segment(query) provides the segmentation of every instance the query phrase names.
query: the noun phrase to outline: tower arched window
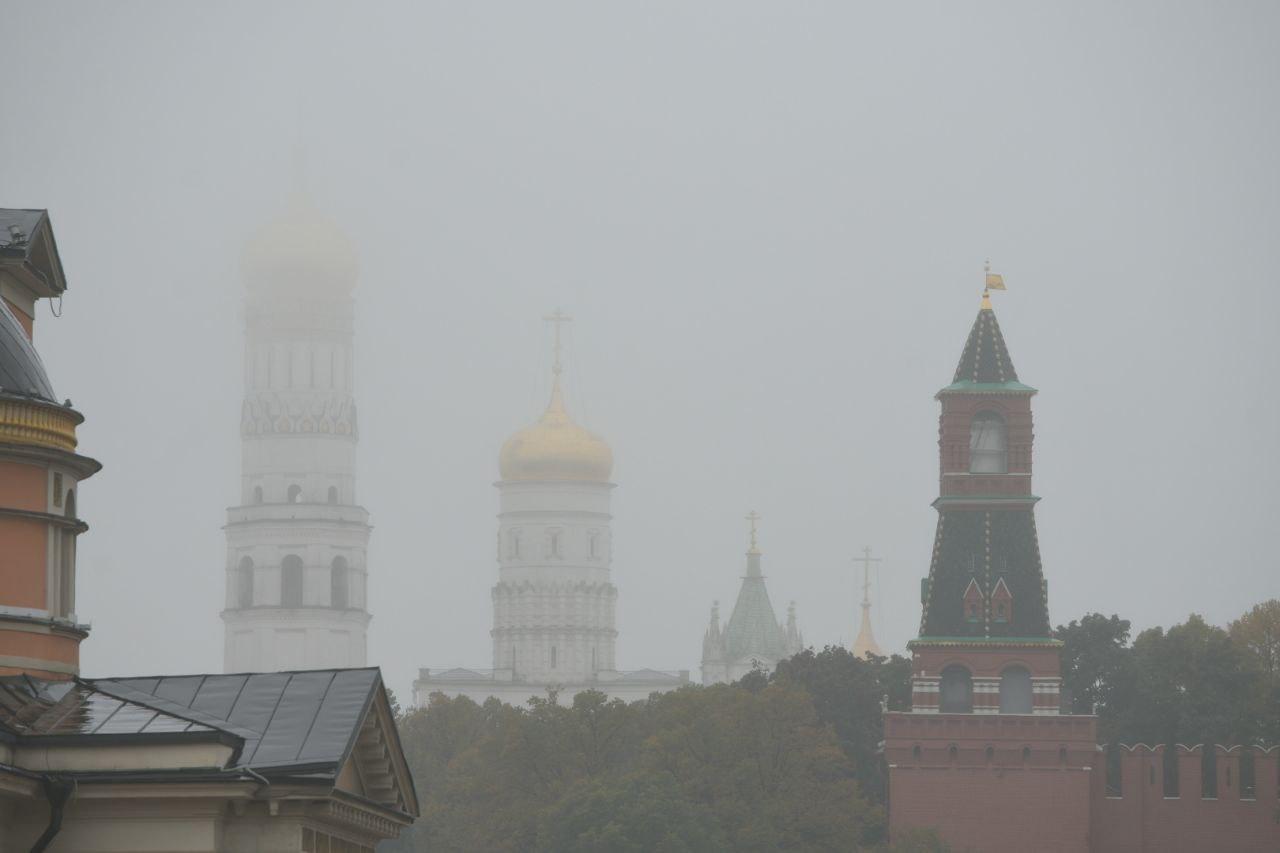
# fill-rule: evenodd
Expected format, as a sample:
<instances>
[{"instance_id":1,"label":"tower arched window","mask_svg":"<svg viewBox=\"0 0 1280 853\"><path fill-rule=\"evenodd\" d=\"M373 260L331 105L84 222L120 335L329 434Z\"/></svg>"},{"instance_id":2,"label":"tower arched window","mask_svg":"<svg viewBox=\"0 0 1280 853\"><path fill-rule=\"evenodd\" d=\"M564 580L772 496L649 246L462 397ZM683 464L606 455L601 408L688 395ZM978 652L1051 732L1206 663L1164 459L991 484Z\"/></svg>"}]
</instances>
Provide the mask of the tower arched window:
<instances>
[{"instance_id":1,"label":"tower arched window","mask_svg":"<svg viewBox=\"0 0 1280 853\"><path fill-rule=\"evenodd\" d=\"M331 607L338 609L346 609L349 605L349 566L345 557L336 556L331 563Z\"/></svg>"},{"instance_id":2,"label":"tower arched window","mask_svg":"<svg viewBox=\"0 0 1280 853\"><path fill-rule=\"evenodd\" d=\"M512 528L509 533L509 538L508 555L510 559L521 559L521 531L517 528Z\"/></svg>"},{"instance_id":3,"label":"tower arched window","mask_svg":"<svg viewBox=\"0 0 1280 853\"><path fill-rule=\"evenodd\" d=\"M1000 714L1031 714L1033 710L1033 697L1031 675L1026 668L1019 666L1009 666L1001 674L999 689Z\"/></svg>"},{"instance_id":4,"label":"tower arched window","mask_svg":"<svg viewBox=\"0 0 1280 853\"><path fill-rule=\"evenodd\" d=\"M337 505L339 501L338 488L332 485L328 487L327 502L332 505Z\"/></svg>"},{"instance_id":5,"label":"tower arched window","mask_svg":"<svg viewBox=\"0 0 1280 853\"><path fill-rule=\"evenodd\" d=\"M281 606L286 607L299 607L303 606L304 578L304 568L302 560L299 556L290 554L284 558L281 565Z\"/></svg>"},{"instance_id":6,"label":"tower arched window","mask_svg":"<svg viewBox=\"0 0 1280 853\"><path fill-rule=\"evenodd\" d=\"M990 411L976 414L971 423L970 446L970 473L993 474L1007 473L1007 441L1005 420L998 414Z\"/></svg>"},{"instance_id":7,"label":"tower arched window","mask_svg":"<svg viewBox=\"0 0 1280 853\"><path fill-rule=\"evenodd\" d=\"M590 559L598 559L600 555L599 550L599 530L592 530L588 532L588 555Z\"/></svg>"},{"instance_id":8,"label":"tower arched window","mask_svg":"<svg viewBox=\"0 0 1280 853\"><path fill-rule=\"evenodd\" d=\"M253 504L262 504L264 499L264 494L261 486L255 486L253 492Z\"/></svg>"},{"instance_id":9,"label":"tower arched window","mask_svg":"<svg viewBox=\"0 0 1280 853\"><path fill-rule=\"evenodd\" d=\"M558 558L562 557L561 550L561 544L562 532L559 530L551 530L548 534L548 543L547 548L549 557Z\"/></svg>"},{"instance_id":10,"label":"tower arched window","mask_svg":"<svg viewBox=\"0 0 1280 853\"><path fill-rule=\"evenodd\" d=\"M940 709L941 713L972 713L973 699L972 678L969 670L960 665L951 665L942 670L939 691Z\"/></svg>"},{"instance_id":11,"label":"tower arched window","mask_svg":"<svg viewBox=\"0 0 1280 853\"><path fill-rule=\"evenodd\" d=\"M288 487L287 494L287 502L293 504L300 503L301 500L302 490L301 486L297 484L292 484Z\"/></svg>"},{"instance_id":12,"label":"tower arched window","mask_svg":"<svg viewBox=\"0 0 1280 853\"><path fill-rule=\"evenodd\" d=\"M254 561L248 556L244 556L240 561L236 571L235 584L235 603L238 608L248 608L253 606L254 568Z\"/></svg>"}]
</instances>

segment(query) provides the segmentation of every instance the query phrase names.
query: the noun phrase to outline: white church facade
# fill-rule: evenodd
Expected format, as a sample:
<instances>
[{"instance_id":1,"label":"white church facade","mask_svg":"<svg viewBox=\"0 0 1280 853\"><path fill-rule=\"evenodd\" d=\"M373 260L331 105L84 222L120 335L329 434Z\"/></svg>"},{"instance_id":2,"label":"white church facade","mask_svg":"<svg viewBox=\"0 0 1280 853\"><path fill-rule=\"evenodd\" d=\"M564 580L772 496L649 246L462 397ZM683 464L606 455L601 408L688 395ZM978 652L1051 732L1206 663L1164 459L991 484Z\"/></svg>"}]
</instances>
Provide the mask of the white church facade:
<instances>
[{"instance_id":1,"label":"white church facade","mask_svg":"<svg viewBox=\"0 0 1280 853\"><path fill-rule=\"evenodd\" d=\"M226 512L225 672L268 671L364 666L366 661L366 629L371 618L366 605L369 517L356 496L357 415L354 395L353 290L357 275L357 254L343 232L299 192L294 194L285 213L255 236L245 250L242 267L247 287L245 308L244 393L241 422L242 468L240 501Z\"/></svg>"},{"instance_id":2,"label":"white church facade","mask_svg":"<svg viewBox=\"0 0 1280 853\"><path fill-rule=\"evenodd\" d=\"M433 693L469 697L480 703L492 696L517 706L554 690L560 701L569 701L578 692L594 689L627 701L647 698L652 692L675 689L688 682L688 671L643 670L626 672L617 670L615 608L618 593L611 576L612 549L611 506L613 455L607 443L572 420L566 408L561 383L559 324L569 319L558 313L550 318L556 322L556 352L550 401L539 421L508 438L499 455L498 581L492 589L493 616L491 669L421 669L414 685L414 705L424 707Z\"/></svg>"}]
</instances>

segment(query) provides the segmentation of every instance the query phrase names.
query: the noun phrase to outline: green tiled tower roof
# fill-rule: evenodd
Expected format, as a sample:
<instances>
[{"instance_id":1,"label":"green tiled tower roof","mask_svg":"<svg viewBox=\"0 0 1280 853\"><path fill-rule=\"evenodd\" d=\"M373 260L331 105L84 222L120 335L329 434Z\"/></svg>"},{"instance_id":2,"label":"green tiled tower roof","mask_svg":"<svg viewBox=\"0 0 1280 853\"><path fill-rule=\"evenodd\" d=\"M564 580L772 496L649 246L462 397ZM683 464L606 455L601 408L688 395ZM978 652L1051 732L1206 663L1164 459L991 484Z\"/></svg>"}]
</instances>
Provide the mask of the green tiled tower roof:
<instances>
[{"instance_id":1,"label":"green tiled tower roof","mask_svg":"<svg viewBox=\"0 0 1280 853\"><path fill-rule=\"evenodd\" d=\"M988 384L1018 382L1018 377L993 310L985 305L979 312L968 337L953 379L954 383L977 383Z\"/></svg>"},{"instance_id":2,"label":"green tiled tower roof","mask_svg":"<svg viewBox=\"0 0 1280 853\"><path fill-rule=\"evenodd\" d=\"M786 632L778 622L768 594L760 565L761 555L753 548L747 558L747 572L744 576L733 611L724 632L724 647L729 659L739 659L756 655L776 660L786 657L788 653Z\"/></svg>"}]
</instances>

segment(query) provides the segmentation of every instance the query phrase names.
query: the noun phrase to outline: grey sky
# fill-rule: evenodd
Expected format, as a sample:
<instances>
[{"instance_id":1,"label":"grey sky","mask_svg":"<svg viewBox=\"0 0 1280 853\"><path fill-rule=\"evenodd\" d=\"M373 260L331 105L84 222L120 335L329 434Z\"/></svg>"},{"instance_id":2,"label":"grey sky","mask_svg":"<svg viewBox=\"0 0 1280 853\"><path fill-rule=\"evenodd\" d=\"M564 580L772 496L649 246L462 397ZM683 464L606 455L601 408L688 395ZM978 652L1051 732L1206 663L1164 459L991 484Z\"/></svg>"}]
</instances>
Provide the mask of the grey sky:
<instances>
[{"instance_id":1,"label":"grey sky","mask_svg":"<svg viewBox=\"0 0 1280 853\"><path fill-rule=\"evenodd\" d=\"M88 415L80 447L107 467L83 489L79 612L95 623L82 660L93 675L219 670L221 664L224 508L238 496L242 244L285 200L295 139L304 138L310 190L360 246L357 395L361 408L360 501L372 511L370 656L403 694L417 665L488 665L498 447L544 405L550 340L540 317L558 305L571 314L567 402L615 451L615 551L620 667L696 668L710 601L730 607L742 569L747 509L762 513L761 544L775 608L795 598L808 643L851 642L859 614L851 556L867 543L883 556L879 639L896 649L914 634L935 524L937 389L948 383L978 305L984 256L1009 284L995 305L1021 379L1036 387L1038 526L1055 624L1094 609L1166 626L1195 611L1220 624L1280 590L1271 505L1280 472L1276 383L1280 205L1278 8L1274 3L926 4L777 3L39 4L3 1L0 205L49 208L70 283L61 320L42 309L35 333L56 390Z\"/></svg>"}]
</instances>

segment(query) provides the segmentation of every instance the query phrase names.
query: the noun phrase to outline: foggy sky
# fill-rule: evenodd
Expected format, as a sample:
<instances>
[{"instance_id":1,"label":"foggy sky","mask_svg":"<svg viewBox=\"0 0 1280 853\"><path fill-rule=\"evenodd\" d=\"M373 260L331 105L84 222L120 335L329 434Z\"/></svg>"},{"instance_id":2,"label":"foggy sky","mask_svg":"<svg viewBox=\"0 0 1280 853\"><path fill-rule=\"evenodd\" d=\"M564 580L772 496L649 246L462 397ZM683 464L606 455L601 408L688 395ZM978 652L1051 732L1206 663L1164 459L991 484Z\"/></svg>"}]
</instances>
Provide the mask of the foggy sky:
<instances>
[{"instance_id":1,"label":"foggy sky","mask_svg":"<svg viewBox=\"0 0 1280 853\"><path fill-rule=\"evenodd\" d=\"M574 417L606 438L615 452L614 525L620 668L696 668L711 600L728 615L743 569L748 509L761 512L760 546L776 611L794 598L807 643L852 642L860 597L851 558L866 544L883 557L875 631L897 651L915 634L937 514L937 389L949 383L979 301L984 257L1010 287L993 299L1020 378L1035 387L1037 518L1054 625L1094 609L1165 627L1196 611L1220 625L1280 590L1274 539L1280 409L1276 393L1280 197L1277 11L1275 3L926 4L777 3L41 4L0 1L4 91L0 120L0 206L49 208L69 283L60 320L41 305L35 336L56 390L86 414L80 449L106 465L83 489L77 612L94 623L82 669L96 676L221 670L225 507L238 499L242 334L240 247L285 202L296 141L303 140L310 192L360 247L356 390L361 422L358 495L375 524L369 555L370 655L404 699L417 666L489 666L498 447L546 404L550 338L540 318L558 306L576 317L568 336L567 400Z\"/></svg>"}]
</instances>

